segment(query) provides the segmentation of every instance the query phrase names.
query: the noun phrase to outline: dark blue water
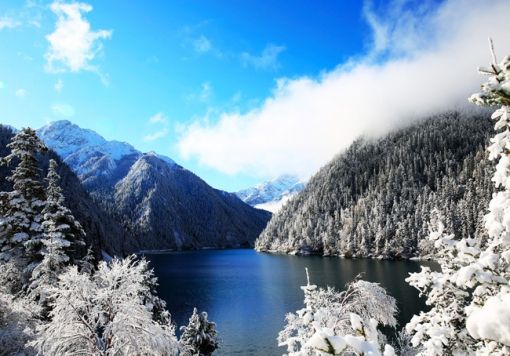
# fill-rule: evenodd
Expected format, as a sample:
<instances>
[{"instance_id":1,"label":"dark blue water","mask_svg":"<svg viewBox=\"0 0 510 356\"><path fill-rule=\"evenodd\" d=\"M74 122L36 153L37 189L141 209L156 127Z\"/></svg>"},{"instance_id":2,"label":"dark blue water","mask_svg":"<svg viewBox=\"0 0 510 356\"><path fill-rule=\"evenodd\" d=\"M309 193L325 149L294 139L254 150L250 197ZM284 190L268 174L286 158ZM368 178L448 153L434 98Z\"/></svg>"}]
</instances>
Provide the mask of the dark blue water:
<instances>
[{"instance_id":1,"label":"dark blue water","mask_svg":"<svg viewBox=\"0 0 510 356\"><path fill-rule=\"evenodd\" d=\"M303 308L303 293L299 287L306 284L305 267L308 267L312 283L322 286L328 285L341 289L359 274L363 273L363 279L379 283L386 288L389 293L397 299L400 311L398 320L404 324L416 313L425 308L415 289L407 285L404 280L410 272L420 271L420 264L431 264L426 262L404 261L390 261L311 256L304 257L258 253L252 250L207 250L203 251L147 255L159 279L159 295L165 300L174 320L178 326L187 324L190 315L194 307L208 312L210 319L216 322L223 343L217 355L281 355L284 350L277 347L276 336L285 324L285 314Z\"/></svg>"}]
</instances>

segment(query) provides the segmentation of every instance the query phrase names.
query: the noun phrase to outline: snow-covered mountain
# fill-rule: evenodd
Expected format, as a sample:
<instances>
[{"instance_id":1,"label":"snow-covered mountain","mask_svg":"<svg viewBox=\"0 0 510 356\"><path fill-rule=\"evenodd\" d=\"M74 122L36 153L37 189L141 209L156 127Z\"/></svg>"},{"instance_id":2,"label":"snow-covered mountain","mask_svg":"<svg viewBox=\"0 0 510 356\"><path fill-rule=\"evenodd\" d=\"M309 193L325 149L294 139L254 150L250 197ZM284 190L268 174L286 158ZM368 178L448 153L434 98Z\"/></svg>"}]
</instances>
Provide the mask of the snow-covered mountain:
<instances>
[{"instance_id":1,"label":"snow-covered mountain","mask_svg":"<svg viewBox=\"0 0 510 356\"><path fill-rule=\"evenodd\" d=\"M119 218L124 227L133 236L133 240L125 244L126 253L135 250L250 246L269 220L270 214L264 211L256 209L243 202L233 194L214 189L193 173L178 165L171 159L153 152L143 153L126 143L115 141L108 141L92 130L83 129L68 121L56 121L38 130L38 134L48 147L55 151L61 158L74 171L90 194L106 209Z\"/></svg>"},{"instance_id":2,"label":"snow-covered mountain","mask_svg":"<svg viewBox=\"0 0 510 356\"><path fill-rule=\"evenodd\" d=\"M107 176L113 173L127 158L130 160L136 159L142 156L142 152L138 151L132 146L124 142L114 141L108 141L94 131L88 129L84 129L66 120L61 120L49 124L36 131L48 147L58 153L65 163L69 165L85 184L101 176ZM156 155L172 165L176 163L168 157Z\"/></svg>"},{"instance_id":3,"label":"snow-covered mountain","mask_svg":"<svg viewBox=\"0 0 510 356\"><path fill-rule=\"evenodd\" d=\"M283 205L287 201L293 196L304 189L305 184L296 177L291 175L282 175L272 180L265 182L253 187L239 191L235 194L246 203L257 208L273 212L277 212Z\"/></svg>"}]
</instances>

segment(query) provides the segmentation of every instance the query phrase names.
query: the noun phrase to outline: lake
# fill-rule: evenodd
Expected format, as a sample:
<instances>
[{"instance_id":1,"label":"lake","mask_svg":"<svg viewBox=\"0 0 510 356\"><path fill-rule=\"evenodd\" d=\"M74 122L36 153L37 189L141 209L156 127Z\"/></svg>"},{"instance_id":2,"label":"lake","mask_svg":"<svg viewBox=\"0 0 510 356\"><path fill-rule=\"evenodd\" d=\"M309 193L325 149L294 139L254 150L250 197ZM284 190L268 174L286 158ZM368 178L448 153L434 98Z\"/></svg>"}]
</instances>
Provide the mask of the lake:
<instances>
[{"instance_id":1,"label":"lake","mask_svg":"<svg viewBox=\"0 0 510 356\"><path fill-rule=\"evenodd\" d=\"M178 326L186 325L194 307L201 311L208 311L209 319L215 321L222 340L221 350L216 351L216 355L280 355L286 350L277 346L276 337L285 324L285 314L303 308L303 292L299 287L306 284L305 267L308 267L312 283L322 287L327 285L341 289L361 272L365 280L379 283L387 289L388 293L397 299L400 312L398 319L401 324L410 320L411 316L424 309L425 305L415 289L406 284L404 280L410 272L420 271L420 264L431 266L432 262L375 260L367 259L345 259L334 257L274 255L262 253L246 249L238 250L208 250L146 255L159 279L159 296L165 300L174 321Z\"/></svg>"}]
</instances>

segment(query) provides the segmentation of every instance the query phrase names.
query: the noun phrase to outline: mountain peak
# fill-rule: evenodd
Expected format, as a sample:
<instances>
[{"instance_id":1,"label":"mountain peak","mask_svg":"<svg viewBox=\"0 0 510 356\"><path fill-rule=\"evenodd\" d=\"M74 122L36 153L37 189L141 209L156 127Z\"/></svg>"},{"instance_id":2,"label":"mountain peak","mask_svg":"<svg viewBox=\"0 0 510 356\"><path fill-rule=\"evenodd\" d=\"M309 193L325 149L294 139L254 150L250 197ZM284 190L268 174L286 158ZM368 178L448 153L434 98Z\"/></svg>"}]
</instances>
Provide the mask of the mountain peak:
<instances>
[{"instance_id":1,"label":"mountain peak","mask_svg":"<svg viewBox=\"0 0 510 356\"><path fill-rule=\"evenodd\" d=\"M124 142L114 141L108 141L94 131L89 129L85 129L67 120L61 120L52 122L38 130L38 134L48 146L54 150L63 158L82 150L93 150L109 156L112 160L117 160L128 154L139 153L134 147Z\"/></svg>"},{"instance_id":2,"label":"mountain peak","mask_svg":"<svg viewBox=\"0 0 510 356\"><path fill-rule=\"evenodd\" d=\"M291 197L300 191L304 188L304 183L295 176L287 174L284 174L273 179L259 184L257 186L239 191L240 192L235 193L241 200L255 207L275 212Z\"/></svg>"}]
</instances>

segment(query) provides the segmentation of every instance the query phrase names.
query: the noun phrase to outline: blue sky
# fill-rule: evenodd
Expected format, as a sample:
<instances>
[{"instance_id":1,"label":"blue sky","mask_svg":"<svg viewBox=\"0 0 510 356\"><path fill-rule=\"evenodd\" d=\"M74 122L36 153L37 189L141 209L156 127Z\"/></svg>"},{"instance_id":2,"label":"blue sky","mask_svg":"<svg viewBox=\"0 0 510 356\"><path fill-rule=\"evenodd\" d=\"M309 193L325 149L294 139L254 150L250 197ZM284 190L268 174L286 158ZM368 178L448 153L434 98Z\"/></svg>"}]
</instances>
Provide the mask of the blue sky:
<instances>
[{"instance_id":1,"label":"blue sky","mask_svg":"<svg viewBox=\"0 0 510 356\"><path fill-rule=\"evenodd\" d=\"M285 1L130 1L121 0L87 1L94 9L81 14L94 31L106 30L112 32L94 43L102 47L89 62L94 69L81 68L74 73L64 65L61 72L48 71L45 55L50 47L46 36L55 31L57 16L50 8L52 2L38 1L8 1L0 2L0 20L13 22L0 30L0 80L3 84L0 93L0 121L17 127L29 125L38 127L51 120L68 119L82 126L96 130L107 138L127 141L142 151L153 150L170 156L202 177L215 187L232 190L248 186L265 178L248 174L226 174L200 164L194 159L183 160L176 145L179 130L194 119L226 110L244 111L255 106L274 90L276 78L319 74L363 50L369 31L361 12L362 3L357 1L325 1L317 6L308 1L289 2ZM161 119L151 124L148 119L158 114Z\"/></svg>"},{"instance_id":2,"label":"blue sky","mask_svg":"<svg viewBox=\"0 0 510 356\"><path fill-rule=\"evenodd\" d=\"M39 127L50 121L68 119L83 127L93 129L108 139L126 141L142 151L155 151L169 156L216 187L233 192L285 172L306 178L367 128L378 127L381 132L420 107L443 109L466 95L459 88L446 86L448 101L437 107L424 100L414 104L413 109L403 108L396 111L383 105L385 92L406 91L399 87L378 92L374 88L379 84L398 82L424 67L423 58L436 57L444 63L454 55L443 48L451 48L476 60L485 60L486 34L480 34L482 40L463 41L468 29L473 30L480 13L475 1L460 0L444 1L319 1L166 1L87 0L83 2L3 0L0 4L0 122L18 127L27 126ZM486 16L495 16L507 9L505 1L495 1L483 9ZM360 107L387 111L383 126L374 125L375 114ZM506 40L508 33L501 24L491 24L489 33ZM394 73L390 69L399 61L404 61L410 72ZM460 68L477 79L476 66L468 61L470 67ZM445 23L452 23L449 35L439 37ZM349 95L367 90L368 94L342 101ZM388 70L394 78L380 77ZM474 78L465 87L476 87ZM351 126L351 122L361 122L363 126ZM377 76L366 79L374 71L378 72ZM373 96L378 104L369 104Z\"/></svg>"}]
</instances>

